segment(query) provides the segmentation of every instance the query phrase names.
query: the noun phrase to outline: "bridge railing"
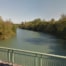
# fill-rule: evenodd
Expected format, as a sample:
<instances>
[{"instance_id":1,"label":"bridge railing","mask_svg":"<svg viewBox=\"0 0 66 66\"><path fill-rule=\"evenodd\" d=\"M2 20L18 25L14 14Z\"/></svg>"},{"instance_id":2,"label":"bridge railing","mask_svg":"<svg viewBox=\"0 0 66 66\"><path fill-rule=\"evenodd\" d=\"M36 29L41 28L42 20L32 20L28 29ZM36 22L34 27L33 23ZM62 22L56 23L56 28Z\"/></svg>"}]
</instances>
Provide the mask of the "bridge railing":
<instances>
[{"instance_id":1,"label":"bridge railing","mask_svg":"<svg viewBox=\"0 0 66 66\"><path fill-rule=\"evenodd\" d=\"M6 61L10 63L15 64L13 63L19 64L23 66L66 66L66 56L57 55L44 53L37 52L25 50L16 49L10 48L0 47L0 59L4 61Z\"/></svg>"}]
</instances>

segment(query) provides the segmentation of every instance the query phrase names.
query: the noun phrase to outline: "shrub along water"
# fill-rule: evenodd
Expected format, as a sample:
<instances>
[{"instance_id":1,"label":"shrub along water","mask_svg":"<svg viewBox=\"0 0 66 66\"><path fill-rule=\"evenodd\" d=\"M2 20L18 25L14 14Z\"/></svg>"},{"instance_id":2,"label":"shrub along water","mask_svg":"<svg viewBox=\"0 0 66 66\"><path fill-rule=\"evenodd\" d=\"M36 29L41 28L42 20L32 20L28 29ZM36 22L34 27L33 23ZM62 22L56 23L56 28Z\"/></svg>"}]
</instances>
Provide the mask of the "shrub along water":
<instances>
[{"instance_id":1,"label":"shrub along water","mask_svg":"<svg viewBox=\"0 0 66 66\"><path fill-rule=\"evenodd\" d=\"M15 30L16 30L15 26L11 21L11 20L4 21L1 16L0 19L0 40L8 39L9 38L15 35Z\"/></svg>"},{"instance_id":2,"label":"shrub along water","mask_svg":"<svg viewBox=\"0 0 66 66\"><path fill-rule=\"evenodd\" d=\"M60 38L66 39L66 15L62 15L60 19L58 20L52 19L49 21L42 20L39 18L32 21L26 22L22 22L22 24L20 24L19 28L24 29L33 30L34 31L38 31L46 33L52 34Z\"/></svg>"}]
</instances>

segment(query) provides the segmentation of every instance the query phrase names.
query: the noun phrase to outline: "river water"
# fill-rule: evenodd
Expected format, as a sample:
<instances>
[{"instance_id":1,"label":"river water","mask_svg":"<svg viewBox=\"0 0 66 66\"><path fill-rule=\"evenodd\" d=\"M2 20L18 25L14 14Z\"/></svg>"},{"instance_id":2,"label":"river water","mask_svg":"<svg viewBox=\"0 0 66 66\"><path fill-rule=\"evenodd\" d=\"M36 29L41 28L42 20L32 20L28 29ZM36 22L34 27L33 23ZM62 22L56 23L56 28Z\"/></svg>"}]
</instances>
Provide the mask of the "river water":
<instances>
[{"instance_id":1,"label":"river water","mask_svg":"<svg viewBox=\"0 0 66 66\"><path fill-rule=\"evenodd\" d=\"M45 34L46 33L37 32L26 30L21 29L17 29L17 31L15 32L17 32L16 36L10 39L6 40L1 40L0 42L0 46L5 47L13 48L25 50L35 51L48 53L62 55L66 55L66 41L61 39L59 39L51 35Z\"/></svg>"}]
</instances>

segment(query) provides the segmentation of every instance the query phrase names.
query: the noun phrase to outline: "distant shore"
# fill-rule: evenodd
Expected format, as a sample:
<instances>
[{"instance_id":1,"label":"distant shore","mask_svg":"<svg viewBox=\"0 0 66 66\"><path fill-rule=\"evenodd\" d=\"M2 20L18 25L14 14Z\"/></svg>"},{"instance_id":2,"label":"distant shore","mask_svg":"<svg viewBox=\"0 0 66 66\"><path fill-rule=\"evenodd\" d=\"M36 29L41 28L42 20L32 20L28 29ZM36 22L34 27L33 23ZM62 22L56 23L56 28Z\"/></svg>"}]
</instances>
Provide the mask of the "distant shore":
<instances>
[{"instance_id":1,"label":"distant shore","mask_svg":"<svg viewBox=\"0 0 66 66\"><path fill-rule=\"evenodd\" d=\"M45 33L50 34L62 39L66 40L66 16L64 14L63 17L62 15L60 19L56 21L55 19L52 19L49 21L42 20L39 18L32 21L26 22L22 22L22 23L19 27L20 29L24 29L36 31Z\"/></svg>"}]
</instances>

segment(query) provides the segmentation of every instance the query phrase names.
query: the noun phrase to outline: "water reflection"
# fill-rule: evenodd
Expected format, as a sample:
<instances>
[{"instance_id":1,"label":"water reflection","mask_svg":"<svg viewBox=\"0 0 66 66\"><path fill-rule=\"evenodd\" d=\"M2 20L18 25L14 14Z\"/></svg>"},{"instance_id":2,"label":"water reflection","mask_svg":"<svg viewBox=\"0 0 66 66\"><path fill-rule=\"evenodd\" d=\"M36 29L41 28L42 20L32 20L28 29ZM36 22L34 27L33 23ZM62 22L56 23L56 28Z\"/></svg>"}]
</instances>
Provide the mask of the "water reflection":
<instances>
[{"instance_id":1,"label":"water reflection","mask_svg":"<svg viewBox=\"0 0 66 66\"><path fill-rule=\"evenodd\" d=\"M54 51L50 52L52 54L65 55L66 57L66 40L58 39L56 39L56 41L55 45L51 45L50 48L51 49Z\"/></svg>"},{"instance_id":2,"label":"water reflection","mask_svg":"<svg viewBox=\"0 0 66 66\"><path fill-rule=\"evenodd\" d=\"M8 47L13 48L27 50L35 51L42 52L49 53L62 55L66 55L66 40L59 39L51 35L46 34L38 32L31 31L19 29L17 29L17 33L16 37L12 38L8 40L2 41L0 41L0 46Z\"/></svg>"},{"instance_id":3,"label":"water reflection","mask_svg":"<svg viewBox=\"0 0 66 66\"><path fill-rule=\"evenodd\" d=\"M39 46L37 45L42 46L40 45L44 46L44 51L46 47L48 47L47 50L53 50L49 52L49 53L61 55L66 55L66 40L59 39L51 35L43 34L44 33L39 33L39 36L37 38L36 36L34 37L30 36L32 37L24 38L25 43L26 42L37 46ZM40 48L40 49L41 49L42 48Z\"/></svg>"},{"instance_id":4,"label":"water reflection","mask_svg":"<svg viewBox=\"0 0 66 66\"><path fill-rule=\"evenodd\" d=\"M66 40L59 40L60 44L59 42L61 48L63 48L63 51L66 51Z\"/></svg>"}]
</instances>

